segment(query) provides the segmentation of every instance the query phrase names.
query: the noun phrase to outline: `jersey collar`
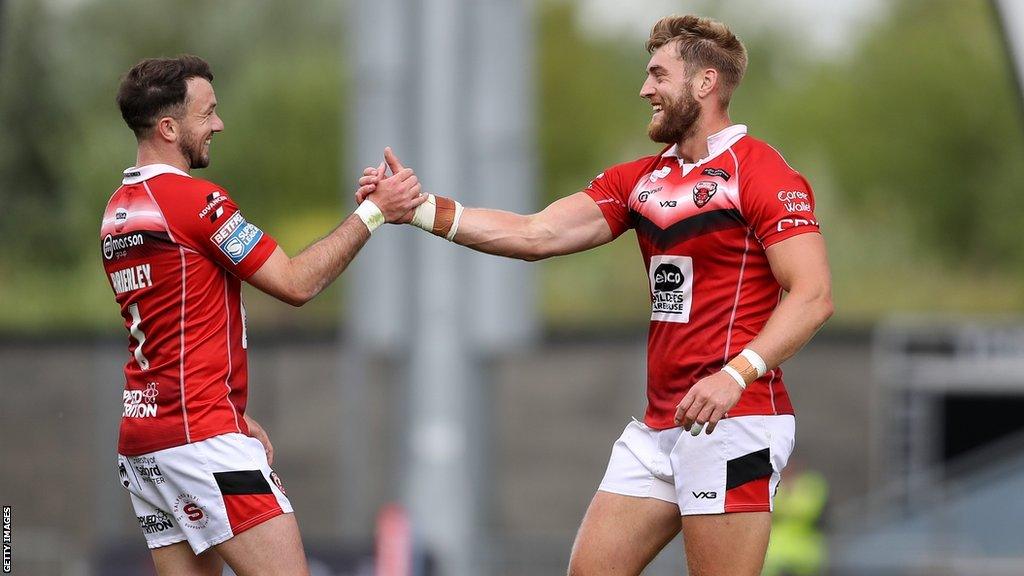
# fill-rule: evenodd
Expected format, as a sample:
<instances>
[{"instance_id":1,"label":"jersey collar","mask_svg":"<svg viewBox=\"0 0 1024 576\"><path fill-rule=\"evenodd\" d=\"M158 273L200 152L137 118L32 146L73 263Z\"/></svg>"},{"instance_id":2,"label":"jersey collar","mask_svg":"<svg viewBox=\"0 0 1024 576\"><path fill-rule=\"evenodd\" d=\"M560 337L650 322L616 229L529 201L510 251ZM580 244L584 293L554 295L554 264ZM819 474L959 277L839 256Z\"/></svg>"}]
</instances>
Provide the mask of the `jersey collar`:
<instances>
[{"instance_id":1,"label":"jersey collar","mask_svg":"<svg viewBox=\"0 0 1024 576\"><path fill-rule=\"evenodd\" d=\"M187 177L191 177L188 174L175 167L164 164L153 164L140 167L130 167L123 171L124 177L122 181L124 185L136 184L162 174L171 173Z\"/></svg>"},{"instance_id":2,"label":"jersey collar","mask_svg":"<svg viewBox=\"0 0 1024 576\"><path fill-rule=\"evenodd\" d=\"M747 126L742 124L735 124L707 137L708 155L694 164L701 164L717 156L726 150L747 133ZM681 165L684 161L678 151L678 145L674 144L662 154L662 157L673 157L678 159Z\"/></svg>"}]
</instances>

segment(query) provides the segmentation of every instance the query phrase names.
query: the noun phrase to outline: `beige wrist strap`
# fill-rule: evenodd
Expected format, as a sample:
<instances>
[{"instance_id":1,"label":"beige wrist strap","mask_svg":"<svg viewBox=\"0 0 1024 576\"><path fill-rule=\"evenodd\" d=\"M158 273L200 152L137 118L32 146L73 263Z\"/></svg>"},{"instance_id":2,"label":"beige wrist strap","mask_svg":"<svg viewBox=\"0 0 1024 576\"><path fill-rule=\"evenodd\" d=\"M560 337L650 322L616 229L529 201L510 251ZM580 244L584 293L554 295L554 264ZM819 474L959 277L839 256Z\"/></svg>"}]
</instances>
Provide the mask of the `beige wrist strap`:
<instances>
[{"instance_id":1,"label":"beige wrist strap","mask_svg":"<svg viewBox=\"0 0 1024 576\"><path fill-rule=\"evenodd\" d=\"M464 208L459 202L446 197L429 194L427 200L415 210L411 224L438 236L443 237L450 241L454 239Z\"/></svg>"}]
</instances>

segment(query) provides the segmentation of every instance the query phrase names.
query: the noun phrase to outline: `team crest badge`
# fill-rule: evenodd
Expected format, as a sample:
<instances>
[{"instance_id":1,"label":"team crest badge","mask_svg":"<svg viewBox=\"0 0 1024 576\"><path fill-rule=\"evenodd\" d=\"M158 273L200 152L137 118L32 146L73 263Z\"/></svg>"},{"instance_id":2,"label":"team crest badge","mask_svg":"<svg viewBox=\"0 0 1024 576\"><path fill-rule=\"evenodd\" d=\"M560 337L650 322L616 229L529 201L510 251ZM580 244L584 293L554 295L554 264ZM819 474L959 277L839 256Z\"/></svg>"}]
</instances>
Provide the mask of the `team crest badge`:
<instances>
[{"instance_id":1,"label":"team crest badge","mask_svg":"<svg viewBox=\"0 0 1024 576\"><path fill-rule=\"evenodd\" d=\"M693 190L693 198L695 205L699 208L703 208L711 199L715 194L717 190L717 184L710 181L700 181L695 186Z\"/></svg>"}]
</instances>

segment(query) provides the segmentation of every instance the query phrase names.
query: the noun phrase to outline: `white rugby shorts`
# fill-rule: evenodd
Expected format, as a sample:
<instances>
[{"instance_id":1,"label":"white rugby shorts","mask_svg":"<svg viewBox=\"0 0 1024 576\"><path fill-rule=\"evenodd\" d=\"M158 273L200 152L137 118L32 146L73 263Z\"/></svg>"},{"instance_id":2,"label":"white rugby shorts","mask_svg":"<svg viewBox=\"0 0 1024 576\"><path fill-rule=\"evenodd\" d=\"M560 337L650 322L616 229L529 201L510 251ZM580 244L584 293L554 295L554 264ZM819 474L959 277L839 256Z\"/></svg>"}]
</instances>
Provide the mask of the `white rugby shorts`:
<instances>
[{"instance_id":1,"label":"white rugby shorts","mask_svg":"<svg viewBox=\"0 0 1024 576\"><path fill-rule=\"evenodd\" d=\"M721 420L712 434L702 433L695 437L678 427L664 430L655 430L636 420L629 423L613 447L609 463L599 490L629 496L654 498L678 504L681 515L717 514L735 512L770 511L781 473L793 449L795 437L795 418L791 415L768 415L764 416L740 416Z\"/></svg>"},{"instance_id":2,"label":"white rugby shorts","mask_svg":"<svg viewBox=\"0 0 1024 576\"><path fill-rule=\"evenodd\" d=\"M196 555L252 527L281 514L292 512L292 507L277 476L268 465L263 445L257 439L238 433L229 433L204 440L136 456L118 455L118 472L121 485L129 491L138 522L150 550L187 540Z\"/></svg>"}]
</instances>

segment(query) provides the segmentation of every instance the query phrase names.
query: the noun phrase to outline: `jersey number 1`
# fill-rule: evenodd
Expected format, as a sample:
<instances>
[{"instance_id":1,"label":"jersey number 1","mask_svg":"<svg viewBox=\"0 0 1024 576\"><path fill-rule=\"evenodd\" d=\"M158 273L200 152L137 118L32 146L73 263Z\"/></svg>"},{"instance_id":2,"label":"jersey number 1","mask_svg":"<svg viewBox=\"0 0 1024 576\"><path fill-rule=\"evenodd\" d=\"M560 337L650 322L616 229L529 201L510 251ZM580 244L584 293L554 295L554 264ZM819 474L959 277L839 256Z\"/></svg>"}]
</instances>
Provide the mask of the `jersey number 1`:
<instances>
[{"instance_id":1,"label":"jersey number 1","mask_svg":"<svg viewBox=\"0 0 1024 576\"><path fill-rule=\"evenodd\" d=\"M134 356L139 366L144 370L148 370L149 366L149 362L143 352L143 347L147 338L140 327L142 320L139 310L138 303L134 303L127 307L132 318L132 323L129 329L131 335L138 343L134 351Z\"/></svg>"}]
</instances>

